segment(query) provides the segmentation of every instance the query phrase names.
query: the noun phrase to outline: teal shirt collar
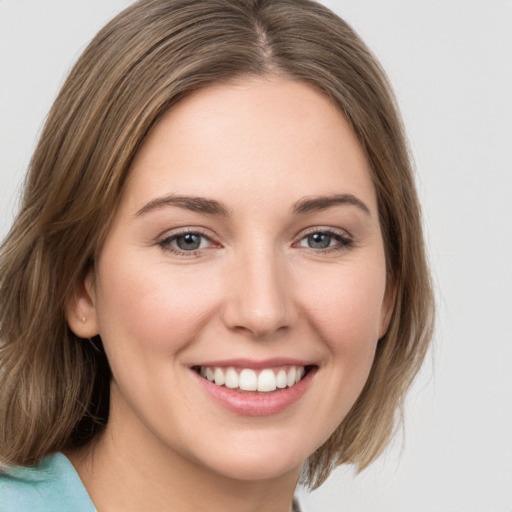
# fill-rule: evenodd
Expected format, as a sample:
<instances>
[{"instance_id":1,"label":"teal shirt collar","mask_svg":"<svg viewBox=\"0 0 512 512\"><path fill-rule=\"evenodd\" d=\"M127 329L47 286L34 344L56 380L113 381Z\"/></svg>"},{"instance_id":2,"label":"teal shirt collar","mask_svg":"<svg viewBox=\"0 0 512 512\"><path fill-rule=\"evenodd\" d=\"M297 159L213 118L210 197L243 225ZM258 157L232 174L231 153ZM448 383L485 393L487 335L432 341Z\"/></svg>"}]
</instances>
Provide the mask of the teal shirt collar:
<instances>
[{"instance_id":1,"label":"teal shirt collar","mask_svg":"<svg viewBox=\"0 0 512 512\"><path fill-rule=\"evenodd\" d=\"M69 459L61 453L56 453L43 459L39 465L31 468L11 468L0 473L0 511L5 512L55 512L69 511L78 512L97 512L79 477Z\"/></svg>"}]
</instances>

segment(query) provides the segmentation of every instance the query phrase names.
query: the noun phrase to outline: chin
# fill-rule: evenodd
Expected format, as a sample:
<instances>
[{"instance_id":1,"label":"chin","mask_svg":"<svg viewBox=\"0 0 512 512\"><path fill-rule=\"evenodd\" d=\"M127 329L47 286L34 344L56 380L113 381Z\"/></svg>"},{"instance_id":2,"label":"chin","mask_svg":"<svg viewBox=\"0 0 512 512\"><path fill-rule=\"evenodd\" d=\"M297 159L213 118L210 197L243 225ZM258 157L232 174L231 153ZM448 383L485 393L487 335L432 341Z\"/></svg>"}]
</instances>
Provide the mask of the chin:
<instances>
[{"instance_id":1,"label":"chin","mask_svg":"<svg viewBox=\"0 0 512 512\"><path fill-rule=\"evenodd\" d=\"M218 474L230 479L249 482L275 480L282 478L291 478L298 479L302 467L306 461L291 456L283 457L280 454L262 457L261 455L248 456L244 453L238 455L237 460L226 460L221 463L214 466L210 466L210 469Z\"/></svg>"},{"instance_id":2,"label":"chin","mask_svg":"<svg viewBox=\"0 0 512 512\"><path fill-rule=\"evenodd\" d=\"M203 445L202 454L195 450L195 454L190 454L197 462L210 471L228 478L241 481L260 481L284 478L298 479L301 470L310 455L318 447L311 445L311 439L299 439L291 432L283 433L259 431L255 430L238 435L234 433L226 434L224 442L216 443L212 441L209 447ZM194 448L198 448L197 444Z\"/></svg>"}]
</instances>

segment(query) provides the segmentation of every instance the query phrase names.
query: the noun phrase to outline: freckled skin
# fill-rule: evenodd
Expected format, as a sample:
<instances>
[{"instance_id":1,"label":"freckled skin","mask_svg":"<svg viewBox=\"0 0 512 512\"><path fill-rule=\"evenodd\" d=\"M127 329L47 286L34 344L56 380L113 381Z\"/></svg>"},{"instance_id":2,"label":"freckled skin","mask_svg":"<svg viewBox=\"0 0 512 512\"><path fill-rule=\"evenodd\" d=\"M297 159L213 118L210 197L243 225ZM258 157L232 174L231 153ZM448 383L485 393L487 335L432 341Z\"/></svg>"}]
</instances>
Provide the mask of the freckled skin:
<instances>
[{"instance_id":1,"label":"freckled skin","mask_svg":"<svg viewBox=\"0 0 512 512\"><path fill-rule=\"evenodd\" d=\"M140 473L151 474L151 499L189 503L169 481L193 488L207 476L216 486L207 492L219 495L235 482L253 486L261 496L290 496L303 463L330 435L351 408L368 377L378 338L385 333L391 309L390 288L386 283L385 260L375 194L364 154L343 115L322 95L303 83L270 77L211 87L194 93L171 110L153 130L134 161L121 204L94 271L77 290L77 303L87 318L88 337L100 333L113 372L111 410L107 431L93 452L102 465L93 476L83 468L81 475L94 500L135 509L142 494L111 477L115 467L125 475L125 482L135 481ZM276 415L245 418L223 408L198 386L191 366L201 361L235 358L260 359L290 357L311 361L318 369L304 395L290 407ZM150 201L169 194L207 198L224 204L229 216L207 214L178 206L164 206L136 215ZM370 214L353 205L342 204L294 215L291 207L304 197L352 194L366 205ZM200 234L201 248L188 254L177 246L184 229ZM311 247L311 233L331 233L327 249ZM84 329L70 313L69 324L84 337ZM351 241L343 245L332 233ZM107 482L120 492L106 492ZM78 457L74 462L80 472L82 467Z\"/></svg>"}]
</instances>

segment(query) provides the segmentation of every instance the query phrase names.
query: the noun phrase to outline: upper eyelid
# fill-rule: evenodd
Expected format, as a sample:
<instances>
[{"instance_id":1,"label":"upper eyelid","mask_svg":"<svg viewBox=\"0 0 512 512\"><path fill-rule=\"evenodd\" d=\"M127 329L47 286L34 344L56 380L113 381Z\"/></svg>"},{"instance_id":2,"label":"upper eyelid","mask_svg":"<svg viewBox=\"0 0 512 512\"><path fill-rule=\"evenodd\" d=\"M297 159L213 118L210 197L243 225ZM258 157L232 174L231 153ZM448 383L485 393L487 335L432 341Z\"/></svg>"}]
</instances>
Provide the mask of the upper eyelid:
<instances>
[{"instance_id":1,"label":"upper eyelid","mask_svg":"<svg viewBox=\"0 0 512 512\"><path fill-rule=\"evenodd\" d=\"M219 248L223 245L213 237L196 228L190 229L185 228L172 232L166 231L161 236L156 238L156 244L161 248L166 250L184 255L188 254L190 256L199 254L201 251L213 248ZM188 251L184 251L174 246L175 241L180 237L188 234L195 234L199 235L205 239L209 246Z\"/></svg>"},{"instance_id":2,"label":"upper eyelid","mask_svg":"<svg viewBox=\"0 0 512 512\"><path fill-rule=\"evenodd\" d=\"M313 227L310 229L302 232L297 236L292 244L292 246L314 254L326 254L334 252L338 252L342 250L346 250L355 246L355 240L353 236L345 230L339 228L325 227L321 228L317 227ZM302 240L315 233L319 233L326 234L332 237L336 240L337 238L337 243L333 246L321 249L304 247L299 245Z\"/></svg>"},{"instance_id":3,"label":"upper eyelid","mask_svg":"<svg viewBox=\"0 0 512 512\"><path fill-rule=\"evenodd\" d=\"M157 237L158 240L163 241L167 239L176 238L188 234L197 234L203 236L209 240L214 241L216 237L211 234L210 230L197 226L189 227L176 228L169 230L164 231L162 234Z\"/></svg>"},{"instance_id":4,"label":"upper eyelid","mask_svg":"<svg viewBox=\"0 0 512 512\"><path fill-rule=\"evenodd\" d=\"M174 255L182 257L197 257L203 251L215 246L220 247L220 244L207 235L196 228L192 229L183 229L174 233L164 233L164 235L157 239L157 244L161 249L174 254ZM209 247L198 248L187 251L175 246L174 243L177 239L188 234L196 234L207 240Z\"/></svg>"},{"instance_id":5,"label":"upper eyelid","mask_svg":"<svg viewBox=\"0 0 512 512\"><path fill-rule=\"evenodd\" d=\"M169 239L174 239L190 233L194 233L202 236L211 242L218 245L222 245L222 243L219 239L210 229L199 226L182 226L184 227L175 228L165 231L157 237L158 242L161 243ZM350 232L345 229L328 226L310 226L297 233L293 239L292 244L297 243L305 237L315 233L324 233L345 238L352 240L354 238Z\"/></svg>"},{"instance_id":6,"label":"upper eyelid","mask_svg":"<svg viewBox=\"0 0 512 512\"><path fill-rule=\"evenodd\" d=\"M301 231L297 234L296 238L300 240L306 236L316 233L326 233L343 237L353 239L353 235L345 229L325 226L312 226Z\"/></svg>"}]
</instances>

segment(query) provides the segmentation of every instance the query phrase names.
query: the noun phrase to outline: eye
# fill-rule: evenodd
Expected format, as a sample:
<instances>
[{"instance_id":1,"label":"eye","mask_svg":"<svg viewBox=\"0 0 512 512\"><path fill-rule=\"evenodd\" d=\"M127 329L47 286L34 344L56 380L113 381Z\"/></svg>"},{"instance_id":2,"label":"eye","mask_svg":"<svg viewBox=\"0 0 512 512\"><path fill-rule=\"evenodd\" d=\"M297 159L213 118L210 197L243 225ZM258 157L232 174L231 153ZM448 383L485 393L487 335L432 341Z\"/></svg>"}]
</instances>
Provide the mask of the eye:
<instances>
[{"instance_id":1,"label":"eye","mask_svg":"<svg viewBox=\"0 0 512 512\"><path fill-rule=\"evenodd\" d=\"M185 251L196 250L201 248L202 243L204 246L204 238L202 235L195 233L188 233L183 235L177 236L175 237L174 241L179 249Z\"/></svg>"},{"instance_id":2,"label":"eye","mask_svg":"<svg viewBox=\"0 0 512 512\"><path fill-rule=\"evenodd\" d=\"M350 238L342 234L327 230L321 231L314 231L301 238L298 243L298 247L302 247L319 251L326 251L346 248L354 242Z\"/></svg>"},{"instance_id":3,"label":"eye","mask_svg":"<svg viewBox=\"0 0 512 512\"><path fill-rule=\"evenodd\" d=\"M193 254L203 249L210 247L213 243L210 238L203 234L198 232L187 231L187 232L178 233L165 238L159 243L161 247L177 254Z\"/></svg>"}]
</instances>

